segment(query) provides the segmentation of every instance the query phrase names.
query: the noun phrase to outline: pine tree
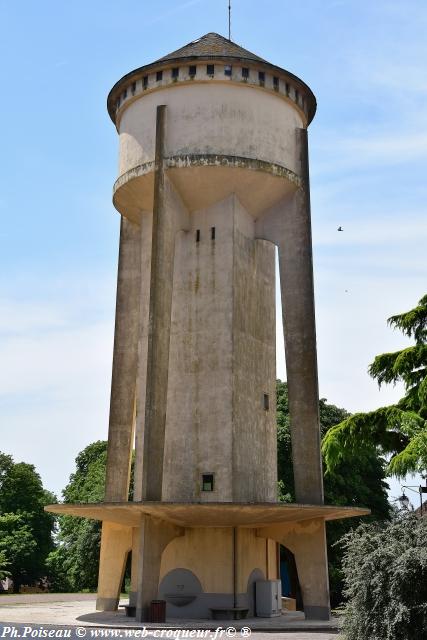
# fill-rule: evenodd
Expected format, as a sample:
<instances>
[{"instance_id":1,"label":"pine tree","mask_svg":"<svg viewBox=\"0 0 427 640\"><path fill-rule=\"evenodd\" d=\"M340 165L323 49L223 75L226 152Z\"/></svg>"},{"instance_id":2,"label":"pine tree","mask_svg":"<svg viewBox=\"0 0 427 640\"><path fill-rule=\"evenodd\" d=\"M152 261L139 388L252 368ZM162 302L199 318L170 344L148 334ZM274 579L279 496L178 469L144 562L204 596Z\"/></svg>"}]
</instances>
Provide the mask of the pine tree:
<instances>
[{"instance_id":1,"label":"pine tree","mask_svg":"<svg viewBox=\"0 0 427 640\"><path fill-rule=\"evenodd\" d=\"M404 384L405 394L401 400L394 405L383 407L371 412L353 414L328 431L324 438L322 450L327 467L330 472L353 451L367 451L375 448L385 455L390 456L387 472L397 477L404 477L407 473L424 472L427 468L427 294L421 298L416 307L407 312L393 316L387 320L390 327L396 328L415 341L414 345L396 352L378 355L368 369L370 375L377 380L379 386L400 381Z\"/></svg>"}]
</instances>

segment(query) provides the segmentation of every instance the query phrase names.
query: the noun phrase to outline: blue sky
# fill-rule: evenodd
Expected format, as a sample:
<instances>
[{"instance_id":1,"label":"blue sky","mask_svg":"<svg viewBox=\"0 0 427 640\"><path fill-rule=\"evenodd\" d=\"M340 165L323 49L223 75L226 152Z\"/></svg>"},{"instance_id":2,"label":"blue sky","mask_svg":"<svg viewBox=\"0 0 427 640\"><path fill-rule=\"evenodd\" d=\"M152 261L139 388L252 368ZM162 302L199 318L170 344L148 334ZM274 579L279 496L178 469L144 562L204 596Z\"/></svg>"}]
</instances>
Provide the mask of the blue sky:
<instances>
[{"instance_id":1,"label":"blue sky","mask_svg":"<svg viewBox=\"0 0 427 640\"><path fill-rule=\"evenodd\" d=\"M111 188L116 176L118 141L105 107L107 92L122 75L212 30L227 35L227 0L105 1L0 0L0 59L2 63L1 140L0 251L0 449L36 465L47 487L59 494L73 469L75 454L93 440L107 438L119 217L111 203ZM386 327L386 317L411 307L426 292L427 108L427 5L423 0L362 2L350 0L309 0L301 2L234 0L232 36L237 43L301 77L317 95L318 112L310 128L312 207L320 388L321 396L352 411L375 408L399 398L400 388L380 391L367 374L367 367L376 353L397 349L407 341ZM285 377L282 338L278 339L278 375ZM342 224L345 233L335 231Z\"/></svg>"}]
</instances>

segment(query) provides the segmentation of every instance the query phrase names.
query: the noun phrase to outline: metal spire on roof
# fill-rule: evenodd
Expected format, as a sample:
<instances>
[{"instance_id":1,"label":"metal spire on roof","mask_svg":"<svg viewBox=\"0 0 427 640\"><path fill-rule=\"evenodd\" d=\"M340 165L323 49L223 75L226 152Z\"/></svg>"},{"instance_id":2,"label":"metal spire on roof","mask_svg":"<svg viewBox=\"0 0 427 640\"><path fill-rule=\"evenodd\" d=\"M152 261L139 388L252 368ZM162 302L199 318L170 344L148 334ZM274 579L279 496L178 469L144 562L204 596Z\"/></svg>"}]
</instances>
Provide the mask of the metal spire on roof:
<instances>
[{"instance_id":1,"label":"metal spire on roof","mask_svg":"<svg viewBox=\"0 0 427 640\"><path fill-rule=\"evenodd\" d=\"M229 31L229 41L231 41L231 0L229 0L228 7L228 13Z\"/></svg>"}]
</instances>

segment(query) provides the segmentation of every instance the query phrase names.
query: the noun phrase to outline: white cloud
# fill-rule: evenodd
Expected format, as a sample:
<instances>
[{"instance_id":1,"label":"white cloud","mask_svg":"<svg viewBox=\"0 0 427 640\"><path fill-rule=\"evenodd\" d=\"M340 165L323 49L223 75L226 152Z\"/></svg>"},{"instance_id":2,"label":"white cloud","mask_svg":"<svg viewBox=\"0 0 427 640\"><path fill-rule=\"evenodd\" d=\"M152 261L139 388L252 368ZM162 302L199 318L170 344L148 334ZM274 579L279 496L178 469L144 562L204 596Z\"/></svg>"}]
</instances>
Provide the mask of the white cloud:
<instances>
[{"instance_id":1,"label":"white cloud","mask_svg":"<svg viewBox=\"0 0 427 640\"><path fill-rule=\"evenodd\" d=\"M74 459L78 452L96 439L106 439L108 432L108 414L112 356L114 315L113 304L105 306L105 293L112 288L107 278L81 280L77 277L68 278L57 274L50 279L43 277L43 291L31 290L31 295L38 298L37 302L17 299L23 292L18 286L15 299L9 290L2 299L0 306L0 360L1 450L11 454L15 460L34 463L47 488L59 494L73 471ZM86 286L92 291L92 296L84 292ZM110 291L110 296L114 299L114 291Z\"/></svg>"},{"instance_id":2,"label":"white cloud","mask_svg":"<svg viewBox=\"0 0 427 640\"><path fill-rule=\"evenodd\" d=\"M46 390L67 388L74 380L83 385L93 383L111 359L112 346L111 323L106 323L61 330L55 329L33 337L16 336L3 340L0 349L0 358L2 365L0 372L0 383L1 395L37 393Z\"/></svg>"},{"instance_id":3,"label":"white cloud","mask_svg":"<svg viewBox=\"0 0 427 640\"><path fill-rule=\"evenodd\" d=\"M23 333L56 328L63 326L66 320L66 315L64 309L57 307L47 307L44 305L32 303L25 301L16 301L4 299L0 301L0 333Z\"/></svg>"},{"instance_id":4,"label":"white cloud","mask_svg":"<svg viewBox=\"0 0 427 640\"><path fill-rule=\"evenodd\" d=\"M345 163L362 163L364 167L368 163L381 162L382 166L393 164L399 164L422 157L427 157L427 132L423 131L415 131L403 133L397 133L393 130L385 135L373 136L370 134L363 137L342 138L335 141L333 148L333 153L341 156L340 164Z\"/></svg>"}]
</instances>

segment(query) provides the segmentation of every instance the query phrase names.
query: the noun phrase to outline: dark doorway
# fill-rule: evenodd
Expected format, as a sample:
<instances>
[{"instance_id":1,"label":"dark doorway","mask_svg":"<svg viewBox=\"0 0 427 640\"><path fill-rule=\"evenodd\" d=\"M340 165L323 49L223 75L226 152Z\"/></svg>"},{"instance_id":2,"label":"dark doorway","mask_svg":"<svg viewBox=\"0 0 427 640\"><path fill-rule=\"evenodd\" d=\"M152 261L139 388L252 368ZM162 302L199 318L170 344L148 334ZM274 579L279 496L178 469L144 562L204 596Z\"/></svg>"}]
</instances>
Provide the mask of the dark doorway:
<instances>
[{"instance_id":1,"label":"dark doorway","mask_svg":"<svg viewBox=\"0 0 427 640\"><path fill-rule=\"evenodd\" d=\"M303 611L303 605L297 570L294 556L292 552L281 544L280 546L280 577L282 585L282 596L292 598L296 600L296 609L299 611Z\"/></svg>"}]
</instances>

